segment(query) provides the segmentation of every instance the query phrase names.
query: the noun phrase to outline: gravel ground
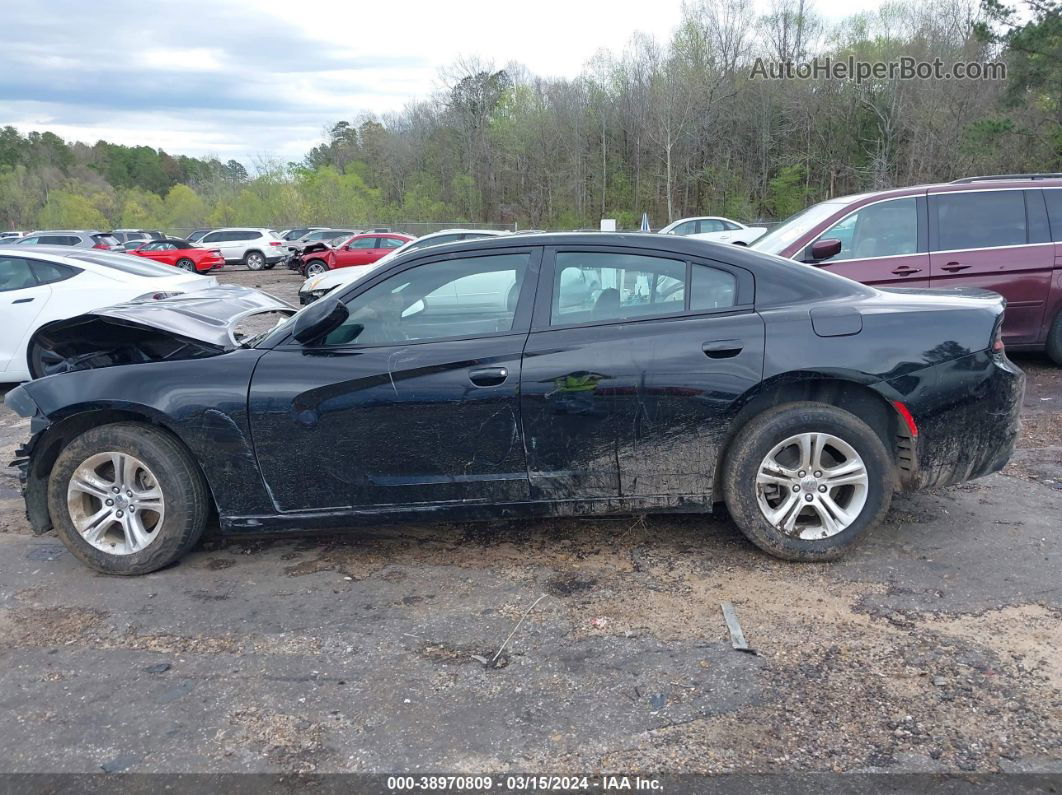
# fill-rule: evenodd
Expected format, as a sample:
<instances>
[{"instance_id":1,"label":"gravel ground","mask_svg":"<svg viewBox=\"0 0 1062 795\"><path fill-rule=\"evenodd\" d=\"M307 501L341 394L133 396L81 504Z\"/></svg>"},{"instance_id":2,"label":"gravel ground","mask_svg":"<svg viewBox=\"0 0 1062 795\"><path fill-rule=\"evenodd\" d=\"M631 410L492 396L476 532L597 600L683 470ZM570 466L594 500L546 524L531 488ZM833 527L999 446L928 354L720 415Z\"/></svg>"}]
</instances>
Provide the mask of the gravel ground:
<instances>
[{"instance_id":1,"label":"gravel ground","mask_svg":"<svg viewBox=\"0 0 1062 795\"><path fill-rule=\"evenodd\" d=\"M896 498L884 525L843 562L797 565L774 560L753 549L727 520L665 518L381 528L364 534L256 541L210 538L182 564L145 577L126 579L97 576L78 564L53 537L29 534L11 470L0 475L0 772L394 771L917 772L1062 772L1062 371L1040 357L1016 357L1029 376L1022 446L1006 471L959 487ZM225 272L221 280L253 285L292 301L302 279L288 272ZM718 604L732 601L756 656L732 650ZM0 454L9 460L27 432L26 423L0 408ZM534 606L495 665L485 666L524 613Z\"/></svg>"}]
</instances>

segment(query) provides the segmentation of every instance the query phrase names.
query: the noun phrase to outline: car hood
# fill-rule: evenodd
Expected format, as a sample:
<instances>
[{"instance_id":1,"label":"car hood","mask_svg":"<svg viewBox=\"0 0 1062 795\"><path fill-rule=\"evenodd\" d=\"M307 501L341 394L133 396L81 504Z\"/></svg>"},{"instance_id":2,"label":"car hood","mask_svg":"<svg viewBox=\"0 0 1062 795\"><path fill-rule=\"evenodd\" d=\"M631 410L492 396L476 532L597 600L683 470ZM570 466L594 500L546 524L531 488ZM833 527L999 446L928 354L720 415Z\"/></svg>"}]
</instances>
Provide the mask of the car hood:
<instances>
[{"instance_id":1,"label":"car hood","mask_svg":"<svg viewBox=\"0 0 1062 795\"><path fill-rule=\"evenodd\" d=\"M234 331L241 321L258 314L280 313L287 317L296 312L295 308L275 297L253 288L231 285L212 287L157 301L135 301L101 308L83 315L109 318L168 332L199 341L227 348L236 347L239 343Z\"/></svg>"},{"instance_id":2,"label":"car hood","mask_svg":"<svg viewBox=\"0 0 1062 795\"><path fill-rule=\"evenodd\" d=\"M86 369L219 355L233 350L266 333L296 312L294 307L272 296L252 288L230 285L210 288L162 300L138 300L97 309L81 315L43 325L33 334L27 349L29 371L34 378Z\"/></svg>"}]
</instances>

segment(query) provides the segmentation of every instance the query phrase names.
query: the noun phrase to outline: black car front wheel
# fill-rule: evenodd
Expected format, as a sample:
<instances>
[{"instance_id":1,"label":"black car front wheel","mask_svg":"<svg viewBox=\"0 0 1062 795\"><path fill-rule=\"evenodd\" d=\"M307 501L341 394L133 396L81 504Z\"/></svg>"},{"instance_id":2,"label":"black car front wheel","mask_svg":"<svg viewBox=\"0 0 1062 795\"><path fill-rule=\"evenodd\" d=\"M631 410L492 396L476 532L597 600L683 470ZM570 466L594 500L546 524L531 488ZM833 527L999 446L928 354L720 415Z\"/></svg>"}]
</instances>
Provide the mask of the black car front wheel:
<instances>
[{"instance_id":1,"label":"black car front wheel","mask_svg":"<svg viewBox=\"0 0 1062 795\"><path fill-rule=\"evenodd\" d=\"M136 575L155 571L179 559L193 547L202 534L211 507L204 480L187 450L172 436L148 425L136 423L114 423L93 428L78 436L61 451L53 467L48 486L48 506L53 525L67 548L86 565L105 574Z\"/></svg>"},{"instance_id":2,"label":"black car front wheel","mask_svg":"<svg viewBox=\"0 0 1062 795\"><path fill-rule=\"evenodd\" d=\"M826 404L803 402L780 405L750 420L735 437L724 464L724 488L726 504L737 525L752 542L772 555L789 560L818 561L838 558L884 517L891 501L894 480L891 461L878 435L854 414Z\"/></svg>"}]
</instances>

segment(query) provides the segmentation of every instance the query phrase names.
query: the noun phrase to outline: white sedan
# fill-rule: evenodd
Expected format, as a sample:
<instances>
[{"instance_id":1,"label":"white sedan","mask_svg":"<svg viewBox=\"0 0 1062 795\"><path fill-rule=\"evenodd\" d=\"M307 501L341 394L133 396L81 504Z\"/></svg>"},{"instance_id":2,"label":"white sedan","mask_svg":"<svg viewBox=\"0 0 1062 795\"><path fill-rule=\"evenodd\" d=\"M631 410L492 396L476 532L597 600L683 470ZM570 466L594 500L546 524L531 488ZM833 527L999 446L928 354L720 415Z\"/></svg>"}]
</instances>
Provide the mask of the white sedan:
<instances>
[{"instance_id":1,"label":"white sedan","mask_svg":"<svg viewBox=\"0 0 1062 795\"><path fill-rule=\"evenodd\" d=\"M338 268L306 279L299 292L300 303L304 305L312 302L334 289L357 281L381 266L389 263L404 253L429 246L479 238L512 234L508 231L463 229L448 229L425 235L410 241L395 249L377 261L368 265Z\"/></svg>"},{"instance_id":2,"label":"white sedan","mask_svg":"<svg viewBox=\"0 0 1062 795\"><path fill-rule=\"evenodd\" d=\"M75 316L111 305L137 300L151 301L217 286L217 278L190 274L178 269L127 255L93 250L36 246L31 249L0 247L0 343L0 383L30 380L26 349L29 339L38 328L50 322Z\"/></svg>"},{"instance_id":3,"label":"white sedan","mask_svg":"<svg viewBox=\"0 0 1062 795\"><path fill-rule=\"evenodd\" d=\"M693 217L678 220L661 229L658 233L677 235L700 239L743 245L748 245L768 231L765 227L751 227L723 217Z\"/></svg>"}]
</instances>

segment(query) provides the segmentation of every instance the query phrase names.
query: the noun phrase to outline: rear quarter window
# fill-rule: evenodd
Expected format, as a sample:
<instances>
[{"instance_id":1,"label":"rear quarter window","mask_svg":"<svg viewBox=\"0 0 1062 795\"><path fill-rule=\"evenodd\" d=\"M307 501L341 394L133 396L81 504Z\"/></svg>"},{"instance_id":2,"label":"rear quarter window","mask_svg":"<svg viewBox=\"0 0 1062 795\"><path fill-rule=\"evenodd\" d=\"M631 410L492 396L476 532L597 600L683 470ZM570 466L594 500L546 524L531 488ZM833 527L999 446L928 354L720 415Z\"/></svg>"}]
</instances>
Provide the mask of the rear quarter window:
<instances>
[{"instance_id":1,"label":"rear quarter window","mask_svg":"<svg viewBox=\"0 0 1062 795\"><path fill-rule=\"evenodd\" d=\"M1052 240L1058 242L1062 242L1062 188L1054 188L1052 189L1044 189L1043 194L1046 204L1050 225Z\"/></svg>"}]
</instances>

